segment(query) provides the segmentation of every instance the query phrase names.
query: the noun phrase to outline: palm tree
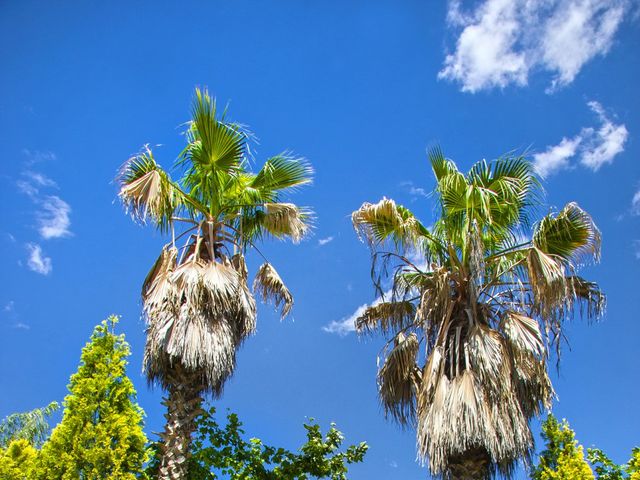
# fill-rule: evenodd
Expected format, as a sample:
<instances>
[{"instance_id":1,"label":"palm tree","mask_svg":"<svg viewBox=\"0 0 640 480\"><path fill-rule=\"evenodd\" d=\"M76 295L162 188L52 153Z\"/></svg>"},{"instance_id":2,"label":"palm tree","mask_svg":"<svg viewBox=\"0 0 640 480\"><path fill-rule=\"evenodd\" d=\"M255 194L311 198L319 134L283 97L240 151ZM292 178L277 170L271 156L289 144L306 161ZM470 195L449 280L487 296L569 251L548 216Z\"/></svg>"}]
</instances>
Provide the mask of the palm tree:
<instances>
[{"instance_id":1,"label":"palm tree","mask_svg":"<svg viewBox=\"0 0 640 480\"><path fill-rule=\"evenodd\" d=\"M384 362L378 372L379 395L386 416L406 427L416 428L418 457L436 477L454 479L488 479L499 473L510 478L519 459L529 459L534 444L528 421L549 405L554 393L547 371L550 346L559 350L564 320L580 305L588 318L602 314L605 299L598 286L575 274L582 264L599 260L600 234L591 217L574 202L532 224L537 207L542 205L541 186L529 162L522 156L507 156L491 162L480 161L465 175L436 148L428 154L437 181L434 196L438 202L438 218L428 228L406 208L385 197L376 204L365 203L351 215L355 229L372 250L374 283L382 299L368 308L356 322L356 330L362 334L378 331L390 337L383 350ZM385 278L392 287L385 293Z\"/></svg>"},{"instance_id":2,"label":"palm tree","mask_svg":"<svg viewBox=\"0 0 640 480\"><path fill-rule=\"evenodd\" d=\"M218 115L215 102L205 90L196 89L192 109L192 117L186 132L187 144L174 165L182 177L177 182L159 165L148 147L125 163L119 176L119 196L135 220L151 223L163 233L171 234L171 241L166 245L144 281L142 288L143 314L147 323L147 336L144 357L144 370L150 384L158 384L169 393L165 401L167 409L165 429L162 438L159 479L185 479L191 436L204 394L219 396L227 379L234 371L238 346L256 329L256 303L249 287L245 255L250 249L260 253L255 244L267 238L290 239L297 242L309 232L311 216L309 210L281 201L282 194L311 182L312 169L305 161L283 154L268 159L257 173L250 172L249 134L239 125L227 122L223 113ZM291 310L293 303L292 295L272 265L265 261L255 275L253 291L264 300L273 300L284 318Z\"/></svg>"}]
</instances>

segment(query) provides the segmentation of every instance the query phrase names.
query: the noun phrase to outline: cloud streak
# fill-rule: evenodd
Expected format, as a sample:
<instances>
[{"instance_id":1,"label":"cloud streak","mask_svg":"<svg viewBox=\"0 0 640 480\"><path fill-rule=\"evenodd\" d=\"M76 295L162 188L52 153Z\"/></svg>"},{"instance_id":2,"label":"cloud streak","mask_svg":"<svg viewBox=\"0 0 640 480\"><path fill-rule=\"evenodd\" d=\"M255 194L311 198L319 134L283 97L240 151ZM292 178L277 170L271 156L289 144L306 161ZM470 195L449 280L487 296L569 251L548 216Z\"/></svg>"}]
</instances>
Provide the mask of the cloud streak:
<instances>
[{"instance_id":1,"label":"cloud streak","mask_svg":"<svg viewBox=\"0 0 640 480\"><path fill-rule=\"evenodd\" d=\"M391 295L392 291L390 290L384 292L383 296L377 297L373 302L364 304L360 306L350 315L339 320L335 320L324 326L322 330L328 333L336 334L342 337L356 331L356 320L370 307L378 305Z\"/></svg>"},{"instance_id":2,"label":"cloud streak","mask_svg":"<svg viewBox=\"0 0 640 480\"><path fill-rule=\"evenodd\" d=\"M572 82L584 66L595 57L607 53L630 5L629 0L554 0L540 1L520 0L485 0L476 5L472 11L463 11L460 0L454 0L449 3L447 18L448 25L459 32L454 52L445 56L443 69L438 74L439 78L459 83L463 91L472 93L493 88L503 88L509 85L526 86L531 72L542 69L552 74L549 93Z\"/></svg>"}]
</instances>

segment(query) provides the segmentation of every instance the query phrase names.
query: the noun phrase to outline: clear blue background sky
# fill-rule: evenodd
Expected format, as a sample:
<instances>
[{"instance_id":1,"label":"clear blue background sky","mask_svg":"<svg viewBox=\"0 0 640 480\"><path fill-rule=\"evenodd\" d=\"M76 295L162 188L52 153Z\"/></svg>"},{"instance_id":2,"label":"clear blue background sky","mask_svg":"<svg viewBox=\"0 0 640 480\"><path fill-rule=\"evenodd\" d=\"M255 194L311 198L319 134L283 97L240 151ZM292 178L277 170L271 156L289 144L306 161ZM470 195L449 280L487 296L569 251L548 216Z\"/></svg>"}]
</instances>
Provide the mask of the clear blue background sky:
<instances>
[{"instance_id":1,"label":"clear blue background sky","mask_svg":"<svg viewBox=\"0 0 640 480\"><path fill-rule=\"evenodd\" d=\"M592 213L603 234L602 264L587 268L584 275L599 282L608 295L608 312L600 324L588 325L577 317L568 327L571 349L565 348L561 371L553 376L559 399L554 408L557 415L568 418L585 446L597 445L621 463L640 442L639 294L640 220L640 189L638 87L640 68L637 3L585 1L579 9L559 0L543 11L512 10L494 0L466 3L461 11L452 3L425 1L133 2L23 2L0 3L0 237L0 417L60 400L93 326L112 312L122 315L121 327L133 349L129 371L147 415L147 432L159 431L162 425L161 392L148 389L140 371L144 341L138 288L165 240L151 229L137 226L121 211L113 180L119 166L145 143L154 144L157 158L168 168L182 147L181 126L188 118L194 85L208 86L221 102L230 102L230 117L248 125L259 138L257 162L286 149L308 158L317 170L315 184L295 195L295 202L314 207L318 218L315 236L297 246L272 242L263 248L295 294L294 321L281 322L269 306L260 308L258 333L240 351L237 371L217 407L238 412L249 433L273 444L296 448L304 439L303 420L314 416L324 427L334 420L352 443L367 440L371 447L365 463L352 469L353 479L425 479L426 471L415 464L415 437L383 419L376 395L376 358L382 339L364 340L323 330L327 325L348 319L360 305L373 300L367 249L354 236L348 215L363 202L390 196L412 208L428 225L435 205L422 194L434 187L424 148L437 144L465 170L477 160L528 148L545 173L548 203L560 207L572 199Z\"/></svg>"}]
</instances>

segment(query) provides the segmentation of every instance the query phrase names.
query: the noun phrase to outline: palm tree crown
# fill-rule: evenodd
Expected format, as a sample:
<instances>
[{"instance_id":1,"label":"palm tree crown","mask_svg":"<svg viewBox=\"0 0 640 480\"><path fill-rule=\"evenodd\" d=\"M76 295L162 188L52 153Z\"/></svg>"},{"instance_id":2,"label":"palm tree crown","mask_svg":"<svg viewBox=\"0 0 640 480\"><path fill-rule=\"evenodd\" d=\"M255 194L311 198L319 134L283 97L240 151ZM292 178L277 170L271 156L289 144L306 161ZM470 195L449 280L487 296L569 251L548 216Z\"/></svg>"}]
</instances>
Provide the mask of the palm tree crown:
<instances>
[{"instance_id":1,"label":"palm tree crown","mask_svg":"<svg viewBox=\"0 0 640 480\"><path fill-rule=\"evenodd\" d=\"M250 249L259 252L256 244L268 237L299 241L309 232L311 217L310 210L282 201L283 194L311 182L312 168L303 160L284 153L268 159L257 173L250 172L251 155L248 145L251 136L239 125L225 121L225 113L218 114L216 104L205 90L196 89L190 121L186 133L187 144L175 163L175 168L182 176L177 181L161 168L148 147L125 163L119 176L120 190L119 195L127 209L137 221L153 223L162 232L171 234L171 241L166 245L144 281L142 289L143 310L147 323L147 338L143 366L150 382L159 384L170 391L169 415L182 417L174 427L167 427L164 439L167 444L172 436L179 452L164 478L186 478L182 468L199 403L203 393L221 394L224 383L235 368L236 350L245 338L256 330L256 304L249 286L245 255ZM253 289L263 300L273 300L285 317L291 310L294 298L272 265L266 261L256 273Z\"/></svg>"},{"instance_id":2,"label":"palm tree crown","mask_svg":"<svg viewBox=\"0 0 640 480\"><path fill-rule=\"evenodd\" d=\"M365 203L351 216L358 235L373 249L374 283L384 300L368 308L355 324L359 333L381 332L391 337L383 350L385 359L378 373L379 395L386 414L404 426L416 427L418 457L429 464L432 474L449 478L482 479L491 477L497 472L510 477L518 459L528 458L534 445L528 421L550 403L554 392L547 371L549 347L559 348L563 322L579 303L589 318L602 314L605 299L598 286L575 274L582 264L600 259L600 233L589 215L573 202L533 223L536 208L542 204L541 186L529 162L523 157L508 156L489 163L481 160L465 175L437 148L428 153L436 181L434 196L438 203L439 217L429 229L406 208L386 198L375 204ZM384 293L383 278L391 277L392 288Z\"/></svg>"}]
</instances>

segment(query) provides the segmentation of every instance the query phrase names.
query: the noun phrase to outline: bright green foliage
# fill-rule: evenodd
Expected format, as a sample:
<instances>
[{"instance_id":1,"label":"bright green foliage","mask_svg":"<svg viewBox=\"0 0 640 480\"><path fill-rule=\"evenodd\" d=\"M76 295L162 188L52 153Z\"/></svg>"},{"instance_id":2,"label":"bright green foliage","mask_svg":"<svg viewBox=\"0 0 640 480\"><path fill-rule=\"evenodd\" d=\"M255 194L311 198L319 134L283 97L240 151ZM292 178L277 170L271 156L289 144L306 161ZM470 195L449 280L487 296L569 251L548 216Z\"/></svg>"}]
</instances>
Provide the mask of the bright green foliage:
<instances>
[{"instance_id":1,"label":"bright green foliage","mask_svg":"<svg viewBox=\"0 0 640 480\"><path fill-rule=\"evenodd\" d=\"M69 386L70 393L64 400L64 412L62 421L53 431L50 439L45 444L41 453L41 470L38 477L49 480L133 480L141 470L146 457L145 443L146 439L142 429L143 411L135 402L135 390L125 371L130 350L122 335L114 335L113 329L118 320L114 315L95 328L90 341L83 349L79 369L71 378Z\"/></svg>"},{"instance_id":2,"label":"bright green foliage","mask_svg":"<svg viewBox=\"0 0 640 480\"><path fill-rule=\"evenodd\" d=\"M260 439L252 438L248 441L243 438L245 432L236 414L227 414L227 423L223 428L214 420L215 409L211 408L208 412L204 412L198 419L198 429L193 444L193 452L190 459L189 480L211 480L221 478L227 478L231 480L305 480L311 478L325 478L333 480L345 480L349 464L362 462L368 448L366 442L350 446L344 451L339 451L343 441L343 435L332 425L327 434L323 435L318 425L313 422L304 425L307 432L307 441L296 454L283 448L277 448L264 445ZM154 478L158 467L157 460L154 460L148 470L149 477Z\"/></svg>"},{"instance_id":3,"label":"bright green foliage","mask_svg":"<svg viewBox=\"0 0 640 480\"><path fill-rule=\"evenodd\" d=\"M598 480L640 480L640 448L635 447L632 451L632 456L629 462L624 465L618 465L611 461L602 450L593 448L588 449L588 457L589 461L594 467Z\"/></svg>"},{"instance_id":4,"label":"bright green foliage","mask_svg":"<svg viewBox=\"0 0 640 480\"><path fill-rule=\"evenodd\" d=\"M19 439L10 442L6 450L0 449L0 479L5 480L30 480L36 477L35 472L35 468L38 451L25 439Z\"/></svg>"},{"instance_id":5,"label":"bright green foliage","mask_svg":"<svg viewBox=\"0 0 640 480\"><path fill-rule=\"evenodd\" d=\"M47 418L60 408L58 402L52 402L47 406L42 408L38 408L28 412L11 414L0 423L0 448L6 448L13 441L23 439L27 441L27 443L36 448L40 448L49 435L50 427Z\"/></svg>"},{"instance_id":6,"label":"bright green foliage","mask_svg":"<svg viewBox=\"0 0 640 480\"><path fill-rule=\"evenodd\" d=\"M542 436L546 443L546 448L541 454L539 463L535 468L532 474L532 480L594 480L594 474L585 459L583 449L575 439L575 435L565 420L561 423L551 414L542 425L543 431Z\"/></svg>"}]
</instances>

